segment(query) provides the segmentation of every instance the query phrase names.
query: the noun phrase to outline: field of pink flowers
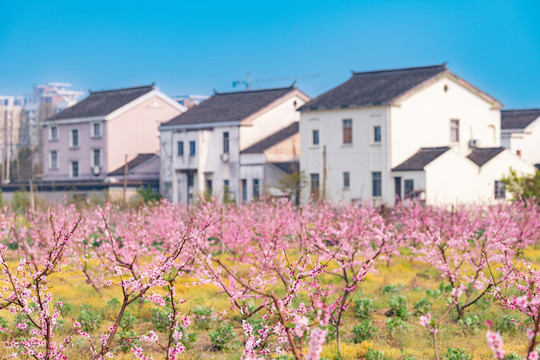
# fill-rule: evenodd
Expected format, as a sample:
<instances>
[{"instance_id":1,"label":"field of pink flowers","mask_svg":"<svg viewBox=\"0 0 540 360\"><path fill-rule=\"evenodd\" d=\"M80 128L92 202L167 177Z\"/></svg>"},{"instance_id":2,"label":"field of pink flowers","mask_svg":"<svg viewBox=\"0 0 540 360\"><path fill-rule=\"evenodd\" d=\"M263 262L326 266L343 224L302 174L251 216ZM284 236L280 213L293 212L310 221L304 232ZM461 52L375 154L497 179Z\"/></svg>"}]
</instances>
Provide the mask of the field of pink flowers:
<instances>
[{"instance_id":1,"label":"field of pink flowers","mask_svg":"<svg viewBox=\"0 0 540 360\"><path fill-rule=\"evenodd\" d=\"M368 206L313 203L298 208L289 202L279 200L236 206L207 202L188 208L165 203L129 209L109 205L83 208L64 206L21 214L6 208L0 216L0 260L2 269L0 295L0 334L4 343L1 358L69 359L76 358L101 359L111 357L146 359L214 358L273 359L365 358L370 359L471 359L466 352L468 338L481 334L478 352L497 359L538 359L537 346L540 336L540 277L535 256L540 238L540 209L530 201L497 206L442 209L415 204L387 209ZM406 285L393 282L412 270L414 279ZM504 348L503 337L510 338L511 350ZM376 344L387 343L389 351L378 350ZM386 278L378 286L374 285L382 273ZM207 304L218 301L219 312Z\"/></svg>"}]
</instances>

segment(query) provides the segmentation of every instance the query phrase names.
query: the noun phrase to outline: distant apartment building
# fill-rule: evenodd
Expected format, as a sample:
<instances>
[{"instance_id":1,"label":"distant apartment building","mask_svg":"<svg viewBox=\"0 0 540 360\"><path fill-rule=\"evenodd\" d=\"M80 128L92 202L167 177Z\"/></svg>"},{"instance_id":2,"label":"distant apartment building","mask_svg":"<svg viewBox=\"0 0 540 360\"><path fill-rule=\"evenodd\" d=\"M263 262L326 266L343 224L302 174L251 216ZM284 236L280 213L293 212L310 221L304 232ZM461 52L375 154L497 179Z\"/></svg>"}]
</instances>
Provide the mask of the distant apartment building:
<instances>
[{"instance_id":1,"label":"distant apartment building","mask_svg":"<svg viewBox=\"0 0 540 360\"><path fill-rule=\"evenodd\" d=\"M218 199L223 199L240 202L249 201L262 195L265 191L278 187L278 180L291 169L291 164L298 163L299 157L298 108L310 98L295 87L290 87L248 91L215 93L212 97L160 126L161 150L160 191L171 201L176 202L189 203L206 194Z\"/></svg>"},{"instance_id":2,"label":"distant apartment building","mask_svg":"<svg viewBox=\"0 0 540 360\"><path fill-rule=\"evenodd\" d=\"M319 197L323 196L332 201L372 201L391 205L402 199L417 197L424 199L429 204L450 204L494 201L507 198L501 181L511 167L524 174L532 173L534 168L516 155L501 147L501 102L448 70L444 65L354 73L348 81L313 99L300 108L301 113L300 130L302 146L300 168L308 177L310 184L303 192L303 200L307 201L312 196Z\"/></svg>"},{"instance_id":3,"label":"distant apartment building","mask_svg":"<svg viewBox=\"0 0 540 360\"><path fill-rule=\"evenodd\" d=\"M534 164L540 169L540 109L517 109L513 110L503 110L501 114L501 142L502 146L509 149L515 154L522 158L529 163Z\"/></svg>"},{"instance_id":4,"label":"distant apartment building","mask_svg":"<svg viewBox=\"0 0 540 360\"><path fill-rule=\"evenodd\" d=\"M108 173L116 170L125 164L127 156L128 162L143 153L159 153L159 124L177 116L185 111L185 107L161 92L152 85L146 86L100 91L90 91L89 96L76 104L48 118L42 125L42 137L43 181L92 181L103 180Z\"/></svg>"},{"instance_id":5,"label":"distant apartment building","mask_svg":"<svg viewBox=\"0 0 540 360\"><path fill-rule=\"evenodd\" d=\"M23 107L24 111L23 122L21 127L20 144L22 147L39 148L41 141L41 130L40 125L42 121L74 105L81 99L84 94L82 91L68 89L72 86L68 83L63 83L49 82L51 83L36 85L31 95L25 97Z\"/></svg>"},{"instance_id":6,"label":"distant apartment building","mask_svg":"<svg viewBox=\"0 0 540 360\"><path fill-rule=\"evenodd\" d=\"M23 116L23 100L21 97L7 96L0 96L0 167L1 171L0 176L0 182L3 184L9 182L11 178L17 178L18 165L19 135L21 123Z\"/></svg>"},{"instance_id":7,"label":"distant apartment building","mask_svg":"<svg viewBox=\"0 0 540 360\"><path fill-rule=\"evenodd\" d=\"M181 95L179 96L173 96L172 98L179 103L189 109L193 107L198 105L209 97L205 95Z\"/></svg>"}]
</instances>

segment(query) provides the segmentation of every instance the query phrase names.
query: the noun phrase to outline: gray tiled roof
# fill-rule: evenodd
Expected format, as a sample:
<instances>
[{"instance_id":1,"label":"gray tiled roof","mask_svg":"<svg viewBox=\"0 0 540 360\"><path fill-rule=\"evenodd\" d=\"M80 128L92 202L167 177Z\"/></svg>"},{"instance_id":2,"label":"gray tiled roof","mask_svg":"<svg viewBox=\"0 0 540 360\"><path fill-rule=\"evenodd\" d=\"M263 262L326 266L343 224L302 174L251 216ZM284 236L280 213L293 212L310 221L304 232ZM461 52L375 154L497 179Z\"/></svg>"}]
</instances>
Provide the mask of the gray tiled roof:
<instances>
[{"instance_id":1,"label":"gray tiled roof","mask_svg":"<svg viewBox=\"0 0 540 360\"><path fill-rule=\"evenodd\" d=\"M529 125L535 120L540 117L540 109L517 109L513 110L501 110L501 129L524 129Z\"/></svg>"},{"instance_id":2,"label":"gray tiled roof","mask_svg":"<svg viewBox=\"0 0 540 360\"><path fill-rule=\"evenodd\" d=\"M163 124L165 126L175 125L198 124L221 122L239 121L244 119L264 108L274 101L290 92L295 90L294 86L289 87L259 90L252 90L236 92L219 93L217 92L210 98L180 115Z\"/></svg>"},{"instance_id":3,"label":"gray tiled roof","mask_svg":"<svg viewBox=\"0 0 540 360\"><path fill-rule=\"evenodd\" d=\"M449 147L429 147L427 148L422 148L416 153L399 165L392 169L392 171L423 171L425 166L430 163L450 149Z\"/></svg>"},{"instance_id":4,"label":"gray tiled roof","mask_svg":"<svg viewBox=\"0 0 540 360\"><path fill-rule=\"evenodd\" d=\"M284 172L288 174L291 174L299 171L299 162L297 161L291 161L287 162L272 162L271 164L275 166Z\"/></svg>"},{"instance_id":5,"label":"gray tiled roof","mask_svg":"<svg viewBox=\"0 0 540 360\"><path fill-rule=\"evenodd\" d=\"M72 119L99 116L105 116L138 98L154 89L153 85L144 86L112 90L98 91L95 92L91 91L89 96L76 104L49 118L45 121Z\"/></svg>"},{"instance_id":6,"label":"gray tiled roof","mask_svg":"<svg viewBox=\"0 0 540 360\"><path fill-rule=\"evenodd\" d=\"M134 169L138 166L154 158L154 157L158 157L158 155L153 153L143 153L141 154L137 154L137 156L128 162L127 166L128 168L128 172L132 171ZM117 169L107 174L109 176L123 176L124 174L124 170L125 166L123 165Z\"/></svg>"},{"instance_id":7,"label":"gray tiled roof","mask_svg":"<svg viewBox=\"0 0 540 360\"><path fill-rule=\"evenodd\" d=\"M432 66L365 72L355 72L349 80L335 88L328 91L306 103L299 110L303 111L369 106L387 104L392 100L425 81L443 72L447 71L445 64Z\"/></svg>"},{"instance_id":8,"label":"gray tiled roof","mask_svg":"<svg viewBox=\"0 0 540 360\"><path fill-rule=\"evenodd\" d=\"M490 148L476 148L466 157L480 167L484 165L484 164L488 162L500 153L506 149L502 147L494 147Z\"/></svg>"},{"instance_id":9,"label":"gray tiled roof","mask_svg":"<svg viewBox=\"0 0 540 360\"><path fill-rule=\"evenodd\" d=\"M258 142L247 148L241 151L242 154L255 153L263 153L267 149L291 137L299 132L299 122L294 122L286 127L274 133Z\"/></svg>"}]
</instances>

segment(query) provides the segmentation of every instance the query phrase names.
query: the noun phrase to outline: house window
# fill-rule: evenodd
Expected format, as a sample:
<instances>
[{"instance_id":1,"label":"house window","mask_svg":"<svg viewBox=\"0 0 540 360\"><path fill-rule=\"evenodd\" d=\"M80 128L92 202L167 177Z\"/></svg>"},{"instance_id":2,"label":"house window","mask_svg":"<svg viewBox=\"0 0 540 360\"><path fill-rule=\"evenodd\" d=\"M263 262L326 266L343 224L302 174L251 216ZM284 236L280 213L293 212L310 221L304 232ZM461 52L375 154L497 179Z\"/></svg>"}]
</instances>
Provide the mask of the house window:
<instances>
[{"instance_id":1,"label":"house window","mask_svg":"<svg viewBox=\"0 0 540 360\"><path fill-rule=\"evenodd\" d=\"M179 156L183 156L184 154L184 143L183 141L179 141L178 143L177 141L177 155Z\"/></svg>"},{"instance_id":2,"label":"house window","mask_svg":"<svg viewBox=\"0 0 540 360\"><path fill-rule=\"evenodd\" d=\"M381 197L382 195L382 176L381 172L372 172L372 196L375 197Z\"/></svg>"},{"instance_id":3,"label":"house window","mask_svg":"<svg viewBox=\"0 0 540 360\"><path fill-rule=\"evenodd\" d=\"M504 199L506 198L505 189L505 185L502 181L496 180L494 183L494 195L495 199Z\"/></svg>"},{"instance_id":4,"label":"house window","mask_svg":"<svg viewBox=\"0 0 540 360\"><path fill-rule=\"evenodd\" d=\"M242 199L243 201L247 201L247 181L246 179L242 179L241 181L242 191Z\"/></svg>"},{"instance_id":5,"label":"house window","mask_svg":"<svg viewBox=\"0 0 540 360\"><path fill-rule=\"evenodd\" d=\"M414 180L410 179L406 179L405 181L404 179L404 186L405 198L412 198L413 193L414 189Z\"/></svg>"},{"instance_id":6,"label":"house window","mask_svg":"<svg viewBox=\"0 0 540 360\"><path fill-rule=\"evenodd\" d=\"M70 173L71 177L71 178L75 178L79 177L79 162L77 161L71 161Z\"/></svg>"},{"instance_id":7,"label":"house window","mask_svg":"<svg viewBox=\"0 0 540 360\"><path fill-rule=\"evenodd\" d=\"M230 189L229 180L227 179L223 181L223 187L224 199L226 202L229 198L229 193Z\"/></svg>"},{"instance_id":8,"label":"house window","mask_svg":"<svg viewBox=\"0 0 540 360\"><path fill-rule=\"evenodd\" d=\"M56 150L52 150L49 154L49 168L52 169L58 169L58 151Z\"/></svg>"},{"instance_id":9,"label":"house window","mask_svg":"<svg viewBox=\"0 0 540 360\"><path fill-rule=\"evenodd\" d=\"M56 126L53 126L49 127L49 140L53 140L52 141L58 140L58 127Z\"/></svg>"},{"instance_id":10,"label":"house window","mask_svg":"<svg viewBox=\"0 0 540 360\"><path fill-rule=\"evenodd\" d=\"M229 132L224 132L223 135L223 153L225 154L229 154Z\"/></svg>"},{"instance_id":11,"label":"house window","mask_svg":"<svg viewBox=\"0 0 540 360\"><path fill-rule=\"evenodd\" d=\"M253 179L253 197L254 199L258 199L260 194L259 185L259 179Z\"/></svg>"},{"instance_id":12,"label":"house window","mask_svg":"<svg viewBox=\"0 0 540 360\"><path fill-rule=\"evenodd\" d=\"M101 166L101 150L99 149L93 149L92 152L92 166Z\"/></svg>"},{"instance_id":13,"label":"house window","mask_svg":"<svg viewBox=\"0 0 540 360\"><path fill-rule=\"evenodd\" d=\"M91 137L96 138L101 137L101 123L92 123L91 132Z\"/></svg>"},{"instance_id":14,"label":"house window","mask_svg":"<svg viewBox=\"0 0 540 360\"><path fill-rule=\"evenodd\" d=\"M453 119L451 120L450 121L450 138L451 142L459 142L459 120Z\"/></svg>"},{"instance_id":15,"label":"house window","mask_svg":"<svg viewBox=\"0 0 540 360\"><path fill-rule=\"evenodd\" d=\"M72 129L71 132L70 147L75 148L79 147L79 130L77 129Z\"/></svg>"},{"instance_id":16,"label":"house window","mask_svg":"<svg viewBox=\"0 0 540 360\"><path fill-rule=\"evenodd\" d=\"M316 130L312 130L312 145L319 145L319 131L317 128Z\"/></svg>"},{"instance_id":17,"label":"house window","mask_svg":"<svg viewBox=\"0 0 540 360\"><path fill-rule=\"evenodd\" d=\"M344 119L343 122L343 144L352 144L352 119Z\"/></svg>"},{"instance_id":18,"label":"house window","mask_svg":"<svg viewBox=\"0 0 540 360\"><path fill-rule=\"evenodd\" d=\"M212 196L213 191L212 184L212 179L206 179L206 191L209 196Z\"/></svg>"},{"instance_id":19,"label":"house window","mask_svg":"<svg viewBox=\"0 0 540 360\"><path fill-rule=\"evenodd\" d=\"M310 175L311 189L311 196L317 198L319 197L319 175L318 173L314 173Z\"/></svg>"},{"instance_id":20,"label":"house window","mask_svg":"<svg viewBox=\"0 0 540 360\"><path fill-rule=\"evenodd\" d=\"M350 187L350 172L343 172L343 188L345 189L349 189Z\"/></svg>"},{"instance_id":21,"label":"house window","mask_svg":"<svg viewBox=\"0 0 540 360\"><path fill-rule=\"evenodd\" d=\"M195 141L190 141L189 144L189 156L195 156L196 152L196 146Z\"/></svg>"},{"instance_id":22,"label":"house window","mask_svg":"<svg viewBox=\"0 0 540 360\"><path fill-rule=\"evenodd\" d=\"M373 131L374 129L373 137L374 135L373 139L374 143L380 143L381 141L381 127L379 126L374 126Z\"/></svg>"}]
</instances>

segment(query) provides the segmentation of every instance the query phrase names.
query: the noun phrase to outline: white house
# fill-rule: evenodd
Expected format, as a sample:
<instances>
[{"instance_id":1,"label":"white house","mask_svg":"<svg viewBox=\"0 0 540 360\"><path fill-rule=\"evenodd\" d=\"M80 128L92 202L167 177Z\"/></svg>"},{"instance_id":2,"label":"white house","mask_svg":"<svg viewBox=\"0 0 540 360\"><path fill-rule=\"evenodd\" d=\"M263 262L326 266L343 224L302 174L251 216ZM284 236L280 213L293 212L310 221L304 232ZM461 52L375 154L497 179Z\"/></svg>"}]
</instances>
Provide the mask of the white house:
<instances>
[{"instance_id":1,"label":"white house","mask_svg":"<svg viewBox=\"0 0 540 360\"><path fill-rule=\"evenodd\" d=\"M298 149L293 149L294 137L294 123L299 121L300 114L296 110L310 98L292 85L286 88L220 93L216 92L212 97L182 114L160 126L161 150L160 191L172 201L188 203L202 194L208 194L221 199L226 198L232 200L249 201L270 187L274 186L280 170L279 164L271 166L271 162L284 163L298 158Z\"/></svg>"},{"instance_id":2,"label":"white house","mask_svg":"<svg viewBox=\"0 0 540 360\"><path fill-rule=\"evenodd\" d=\"M517 110L503 110L501 113L501 142L502 146L509 149L529 163L533 164L540 165L540 109L521 109Z\"/></svg>"},{"instance_id":3,"label":"white house","mask_svg":"<svg viewBox=\"0 0 540 360\"><path fill-rule=\"evenodd\" d=\"M422 196L429 203L467 203L493 200L502 195L500 180L511 166L524 172L532 172L533 168L516 156L493 155L482 165L475 164L473 153L481 148L500 148L500 111L502 104L491 96L452 73L444 65L354 73L347 82L311 100L301 108L300 134L301 138L301 156L300 167L310 181L310 187L303 190L304 202L313 194L334 201L350 201L359 200L390 204L403 197ZM491 169L484 171L483 165ZM487 184L490 189L482 189Z\"/></svg>"}]
</instances>

